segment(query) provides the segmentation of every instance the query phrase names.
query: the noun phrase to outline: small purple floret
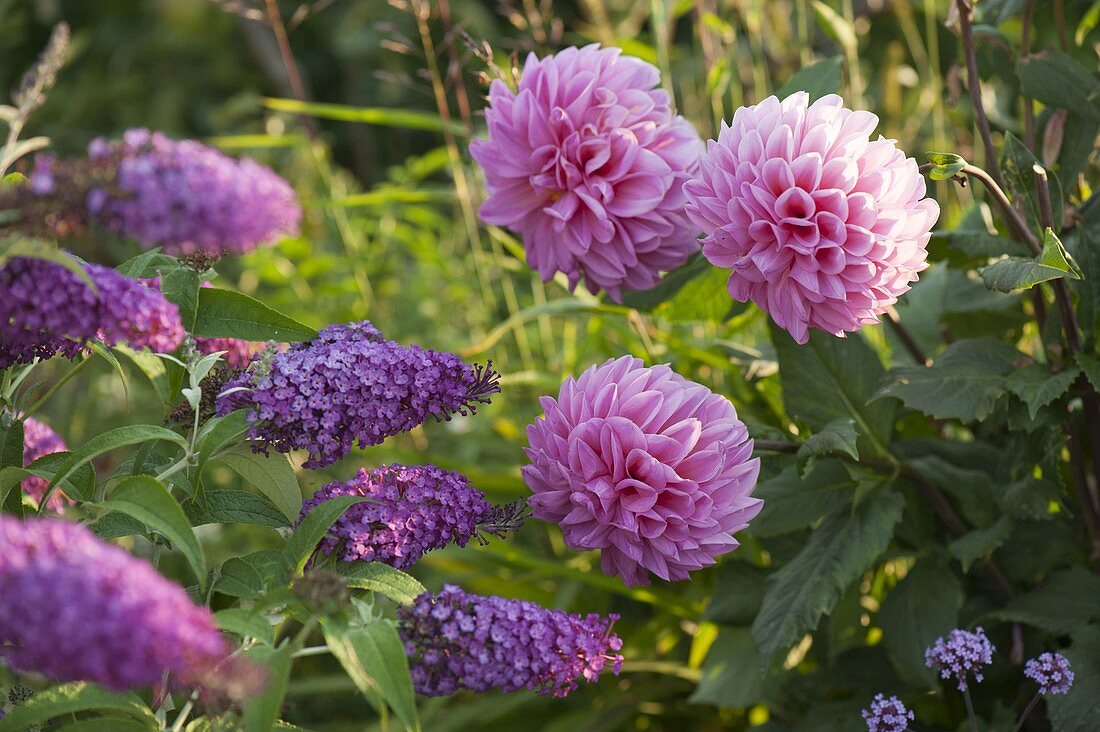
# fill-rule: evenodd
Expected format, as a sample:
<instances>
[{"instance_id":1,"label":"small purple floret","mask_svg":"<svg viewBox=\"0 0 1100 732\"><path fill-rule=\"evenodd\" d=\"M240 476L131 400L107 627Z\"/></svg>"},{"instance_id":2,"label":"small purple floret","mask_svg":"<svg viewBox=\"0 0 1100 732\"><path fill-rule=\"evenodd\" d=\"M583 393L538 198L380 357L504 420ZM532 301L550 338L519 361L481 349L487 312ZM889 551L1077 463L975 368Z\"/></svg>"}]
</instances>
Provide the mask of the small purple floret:
<instances>
[{"instance_id":1,"label":"small purple floret","mask_svg":"<svg viewBox=\"0 0 1100 732\"><path fill-rule=\"evenodd\" d=\"M442 593L422 593L411 606L398 609L399 630L409 659L415 691L430 696L445 696L462 689L483 692L493 689L508 692L525 689L562 698L576 689L581 678L593 683L607 666L617 675L622 665L622 640L610 631L618 616L577 615L519 600L469 594L455 585L445 585Z\"/></svg>"},{"instance_id":2,"label":"small purple floret","mask_svg":"<svg viewBox=\"0 0 1100 732\"><path fill-rule=\"evenodd\" d=\"M914 720L914 713L906 708L904 704L895 696L886 697L880 692L874 698L869 708L862 711L862 716L868 726L868 732L904 732L907 728L909 722Z\"/></svg>"},{"instance_id":3,"label":"small purple floret","mask_svg":"<svg viewBox=\"0 0 1100 732\"><path fill-rule=\"evenodd\" d=\"M982 669L992 663L992 658L995 648L986 636L982 627L977 627L973 632L957 629L951 631L947 638L940 637L925 652L925 662L928 667L938 669L942 678L956 678L960 692L968 689L967 675L972 674L977 682L983 681Z\"/></svg>"},{"instance_id":4,"label":"small purple floret","mask_svg":"<svg viewBox=\"0 0 1100 732\"><path fill-rule=\"evenodd\" d=\"M1074 682L1074 674L1071 669L1069 660L1060 654L1046 652L1028 661L1025 666L1024 675L1039 684L1041 694L1059 695L1068 693Z\"/></svg>"}]
</instances>

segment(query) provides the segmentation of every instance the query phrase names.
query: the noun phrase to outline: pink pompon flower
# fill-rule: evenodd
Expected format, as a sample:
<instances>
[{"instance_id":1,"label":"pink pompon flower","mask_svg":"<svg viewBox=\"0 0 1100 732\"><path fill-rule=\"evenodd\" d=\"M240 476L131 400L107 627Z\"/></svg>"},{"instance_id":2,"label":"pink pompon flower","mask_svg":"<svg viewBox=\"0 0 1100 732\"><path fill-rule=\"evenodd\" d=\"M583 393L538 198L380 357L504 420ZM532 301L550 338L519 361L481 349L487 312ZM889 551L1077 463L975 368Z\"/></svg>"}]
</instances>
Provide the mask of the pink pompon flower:
<instances>
[{"instance_id":1,"label":"pink pompon flower","mask_svg":"<svg viewBox=\"0 0 1100 732\"><path fill-rule=\"evenodd\" d=\"M529 464L522 471L526 483L534 494L529 501L534 517L560 524L566 543L575 550L600 549L603 572L620 575L628 586L649 584L649 572L665 580L686 580L690 571L715 564L715 558L739 546L731 534L745 528L762 507L762 501L751 497L760 469L759 459L752 458L753 442L730 401L673 372L668 365L645 367L639 359L626 356L587 369L578 379L566 379L557 398L543 397L540 401L546 415L527 428Z\"/></svg>"},{"instance_id":2,"label":"pink pompon flower","mask_svg":"<svg viewBox=\"0 0 1100 732\"><path fill-rule=\"evenodd\" d=\"M907 158L892 139L868 140L879 120L872 112L846 110L840 97L828 95L810 104L809 95L801 91L781 101L772 96L757 105L738 109L731 124L723 124L718 140L709 142L698 177L685 185L688 216L705 231L703 254L715 266L732 269L727 287L734 300L755 302L800 343L806 343L810 326L839 336L874 322L903 294L926 266L926 246L940 209L934 200L924 198L927 188L914 159Z\"/></svg>"},{"instance_id":3,"label":"pink pompon flower","mask_svg":"<svg viewBox=\"0 0 1100 732\"><path fill-rule=\"evenodd\" d=\"M529 55L516 92L499 80L492 83L486 115L490 138L473 142L469 151L485 172L489 196L480 209L480 217L489 224L507 227L523 237L529 263L546 280L563 271L573 288L582 278L593 294L602 288L618 301L622 289L641 290L657 284L659 272L677 267L699 248L696 229L684 214L683 184L695 173L703 146L692 125L674 114L668 93L659 88L659 69L639 59L621 55L620 48L572 47L542 59Z\"/></svg>"},{"instance_id":4,"label":"pink pompon flower","mask_svg":"<svg viewBox=\"0 0 1100 732\"><path fill-rule=\"evenodd\" d=\"M65 451L68 449L64 441L47 425L29 416L23 423L24 439L24 453L23 462L25 467L46 455ZM23 480L21 486L23 491L37 502L40 502L48 487L48 483L44 478L30 477ZM59 486L53 492L47 501L47 507L54 512L61 511L66 503L73 503L61 491Z\"/></svg>"}]
</instances>

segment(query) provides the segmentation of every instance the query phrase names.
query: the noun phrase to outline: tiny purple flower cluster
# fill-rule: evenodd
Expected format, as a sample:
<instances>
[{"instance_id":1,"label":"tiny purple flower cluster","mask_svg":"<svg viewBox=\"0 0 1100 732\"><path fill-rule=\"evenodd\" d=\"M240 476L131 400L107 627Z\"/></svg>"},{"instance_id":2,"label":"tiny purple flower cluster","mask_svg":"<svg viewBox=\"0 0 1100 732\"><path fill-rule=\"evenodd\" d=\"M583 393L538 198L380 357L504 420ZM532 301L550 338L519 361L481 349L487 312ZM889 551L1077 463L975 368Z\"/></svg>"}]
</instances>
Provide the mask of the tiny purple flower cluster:
<instances>
[{"instance_id":1,"label":"tiny purple flower cluster","mask_svg":"<svg viewBox=\"0 0 1100 732\"><path fill-rule=\"evenodd\" d=\"M608 664L616 675L622 664L621 639L610 631L618 616L580 615L544 608L532 602L468 594L455 585L445 585L442 593L422 593L411 606L398 609L399 630L409 657L414 689L428 696L445 696L463 688L480 693L494 688L506 692L525 689L562 698L576 689L581 678L593 683Z\"/></svg>"},{"instance_id":2,"label":"tiny purple flower cluster","mask_svg":"<svg viewBox=\"0 0 1100 732\"><path fill-rule=\"evenodd\" d=\"M431 418L448 419L455 413L465 414L474 411L477 403L488 403L488 396L499 391L498 378L489 366L471 368L455 355L382 340L382 334L368 322L326 327L311 343L298 344L273 358L270 368L253 383L253 374L243 374L226 388L246 387L218 398L220 415L239 408L251 409L251 438L264 448L270 446L283 453L297 448L310 451L306 468L322 468L344 457L356 441L363 447L379 444L389 437L405 432Z\"/></svg>"},{"instance_id":3,"label":"tiny purple flower cluster","mask_svg":"<svg viewBox=\"0 0 1100 732\"><path fill-rule=\"evenodd\" d=\"M982 667L992 664L992 658L995 648L986 636L982 627L977 627L973 632L957 629L951 631L947 638L940 637L925 652L925 662L928 667L939 669L942 678L946 679L954 677L957 681L959 690L964 692L968 687L967 675L972 673L977 683L983 680Z\"/></svg>"},{"instance_id":4,"label":"tiny purple flower cluster","mask_svg":"<svg viewBox=\"0 0 1100 732\"><path fill-rule=\"evenodd\" d=\"M329 483L303 504L301 518L318 505L339 496L366 496L373 500L352 506L334 523L320 548L329 555L342 548L341 558L345 561L380 561L399 569L410 567L427 552L444 547L452 542L462 547L477 533L479 523L493 510L484 495L470 484L465 476L430 465L420 466L391 465L368 470L362 469L350 481Z\"/></svg>"},{"instance_id":5,"label":"tiny purple flower cluster","mask_svg":"<svg viewBox=\"0 0 1100 732\"><path fill-rule=\"evenodd\" d=\"M61 264L40 259L19 257L9 260L0 270L0 333L0 369L57 354L72 358L81 352L88 341L99 338L109 345L125 342L135 348L147 347L158 352L172 352L182 340L184 332L177 307L165 299L159 292L108 268L93 264L82 265L96 289Z\"/></svg>"},{"instance_id":6,"label":"tiny purple flower cluster","mask_svg":"<svg viewBox=\"0 0 1100 732\"><path fill-rule=\"evenodd\" d=\"M869 708L862 711L862 716L866 723L869 732L904 732L908 727L908 723L914 720L915 716L896 696L886 697L880 692L874 698Z\"/></svg>"},{"instance_id":7,"label":"tiny purple flower cluster","mask_svg":"<svg viewBox=\"0 0 1100 732\"><path fill-rule=\"evenodd\" d=\"M63 440L48 426L33 418L27 418L23 423L24 441L23 463L25 467L46 455L68 450ZM48 481L38 477L32 477L22 480L21 489L36 502L40 502L48 487ZM53 511L61 511L67 500L58 487L47 500L47 508Z\"/></svg>"},{"instance_id":8,"label":"tiny purple flower cluster","mask_svg":"<svg viewBox=\"0 0 1100 732\"><path fill-rule=\"evenodd\" d=\"M168 671L171 686L200 686L211 692L239 696L231 689L251 676L246 667L224 663L231 650L209 610L193 603L184 590L161 576L151 565L98 538L79 524L53 519L18 520L0 516L0 655L13 669L40 673L61 681L89 679L116 691L159 685Z\"/></svg>"},{"instance_id":9,"label":"tiny purple flower cluster","mask_svg":"<svg viewBox=\"0 0 1100 732\"><path fill-rule=\"evenodd\" d=\"M88 151L92 163L118 160L116 182L119 192L96 188L88 192L88 212L107 228L138 240L146 249L161 245L167 254L216 258L229 254L243 254L285 235L297 235L303 211L291 186L270 169L248 158L237 160L194 140L174 141L157 132L133 128L124 134L121 142L112 144L101 138L91 142Z\"/></svg>"},{"instance_id":10,"label":"tiny purple flower cluster","mask_svg":"<svg viewBox=\"0 0 1100 732\"><path fill-rule=\"evenodd\" d=\"M1025 666L1024 675L1039 684L1041 694L1059 695L1068 693L1074 682L1074 674L1070 667L1069 661L1061 654L1045 652L1037 657L1028 661Z\"/></svg>"}]
</instances>

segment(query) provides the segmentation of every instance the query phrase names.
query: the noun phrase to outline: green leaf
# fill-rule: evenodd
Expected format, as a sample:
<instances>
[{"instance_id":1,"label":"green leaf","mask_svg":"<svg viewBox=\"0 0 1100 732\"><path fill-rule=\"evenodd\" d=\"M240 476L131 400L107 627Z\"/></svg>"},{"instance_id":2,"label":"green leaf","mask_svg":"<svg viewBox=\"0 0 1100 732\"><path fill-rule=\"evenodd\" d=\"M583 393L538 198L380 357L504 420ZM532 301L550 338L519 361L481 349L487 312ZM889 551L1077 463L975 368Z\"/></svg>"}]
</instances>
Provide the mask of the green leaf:
<instances>
[{"instance_id":1,"label":"green leaf","mask_svg":"<svg viewBox=\"0 0 1100 732\"><path fill-rule=\"evenodd\" d=\"M1047 227L1044 233L1044 242L1041 254L1036 258L1006 257L979 270L984 283L991 289L1003 292L1010 292L1029 288L1039 283L1061 278L1082 279L1083 275L1053 231Z\"/></svg>"},{"instance_id":2,"label":"green leaf","mask_svg":"<svg viewBox=\"0 0 1100 732\"><path fill-rule=\"evenodd\" d=\"M818 23L827 35L837 42L846 52L851 57L856 57L858 48L858 39L853 24L837 12L833 7L823 0L812 0L812 6Z\"/></svg>"},{"instance_id":3,"label":"green leaf","mask_svg":"<svg viewBox=\"0 0 1100 732\"><path fill-rule=\"evenodd\" d=\"M832 454L844 454L849 456L854 460L858 460L859 456L857 446L858 434L855 427L855 420L848 418L839 418L826 424L823 428L812 435L800 446L796 455L800 467L804 476L812 469L815 457Z\"/></svg>"},{"instance_id":4,"label":"green leaf","mask_svg":"<svg viewBox=\"0 0 1100 732\"><path fill-rule=\"evenodd\" d=\"M20 484L27 475L23 470L24 438L23 422L14 421L6 427L0 421L0 510L6 510L8 506L8 492L15 488L9 512L22 518L22 496Z\"/></svg>"},{"instance_id":5,"label":"green leaf","mask_svg":"<svg viewBox=\"0 0 1100 732\"><path fill-rule=\"evenodd\" d=\"M75 682L52 687L36 694L28 700L10 710L0 721L0 732L27 730L57 717L90 710L109 711L120 711L148 723L151 728L157 728L155 717L140 699L132 693L120 694L108 692L93 684L86 682Z\"/></svg>"},{"instance_id":6,"label":"green leaf","mask_svg":"<svg viewBox=\"0 0 1100 732\"><path fill-rule=\"evenodd\" d=\"M1046 702L1053 732L1085 732L1096 729L1096 721L1100 716L1100 627L1090 626L1073 633L1071 646L1061 651L1070 663L1075 675L1075 683L1067 695L1047 695Z\"/></svg>"},{"instance_id":7,"label":"green leaf","mask_svg":"<svg viewBox=\"0 0 1100 732\"><path fill-rule=\"evenodd\" d=\"M392 567L378 562L368 563L357 562L351 563L341 562L336 565L337 572L347 581L348 587L367 590L379 593L402 605L410 605L416 597L426 591L424 587L418 580Z\"/></svg>"},{"instance_id":8,"label":"green leaf","mask_svg":"<svg viewBox=\"0 0 1100 732\"><path fill-rule=\"evenodd\" d=\"M272 645L275 639L274 628L268 619L257 613L243 608L230 608L214 613L215 619L222 630L235 634L243 638L255 638L268 645Z\"/></svg>"},{"instance_id":9,"label":"green leaf","mask_svg":"<svg viewBox=\"0 0 1100 732\"><path fill-rule=\"evenodd\" d=\"M811 534L804 548L796 557L772 575L760 612L753 624L752 636L765 665L769 665L778 652L791 646L806 633L815 629L821 618L831 610L847 587L874 563L890 543L895 526L901 518L905 502L900 494L883 492L862 502L851 511L839 511L832 514Z\"/></svg>"},{"instance_id":10,"label":"green leaf","mask_svg":"<svg viewBox=\"0 0 1100 732\"><path fill-rule=\"evenodd\" d=\"M262 693L245 703L242 722L244 732L268 732L272 729L279 717L287 691L294 648L290 643L284 643L280 648L274 649L264 646L254 646L245 652L245 657L265 667L267 672L267 684Z\"/></svg>"},{"instance_id":11,"label":"green leaf","mask_svg":"<svg viewBox=\"0 0 1100 732\"><path fill-rule=\"evenodd\" d=\"M719 564L714 592L703 616L703 620L726 625L749 625L758 613L762 603L768 576L767 572L744 562L734 561Z\"/></svg>"},{"instance_id":12,"label":"green leaf","mask_svg":"<svg viewBox=\"0 0 1100 732\"><path fill-rule=\"evenodd\" d=\"M144 443L155 440L162 440L172 442L183 447L187 447L187 438L167 428L151 425L131 425L113 429L94 437L76 450L72 451L67 459L59 466L50 484L51 488L59 482L64 480L83 465L100 455L120 447Z\"/></svg>"},{"instance_id":13,"label":"green leaf","mask_svg":"<svg viewBox=\"0 0 1100 732\"><path fill-rule=\"evenodd\" d=\"M859 333L840 338L812 329L807 344L799 346L784 330L771 323L771 337L776 349L785 407L790 416L801 419L814 431L824 430L829 423L837 419L853 419L859 434L860 454L883 453L890 440L897 407L893 401L871 400L884 375L884 370L878 358Z\"/></svg>"},{"instance_id":14,"label":"green leaf","mask_svg":"<svg viewBox=\"0 0 1100 732\"><path fill-rule=\"evenodd\" d=\"M267 98L262 101L266 107L275 111L306 115L324 119L409 129L441 132L445 130L464 137L467 133L466 127L458 123L442 120L439 115L418 110L381 107L377 108L357 107L337 104L301 102L293 99Z\"/></svg>"},{"instance_id":15,"label":"green leaf","mask_svg":"<svg viewBox=\"0 0 1100 732\"><path fill-rule=\"evenodd\" d=\"M162 276L181 266L178 259L162 253L159 246L130 258L114 269L121 274L132 279L150 278Z\"/></svg>"},{"instance_id":16,"label":"green leaf","mask_svg":"<svg viewBox=\"0 0 1100 732\"><path fill-rule=\"evenodd\" d=\"M961 583L945 561L935 558L920 560L887 596L878 615L878 622L883 632L882 641L891 663L901 679L907 683L929 689L937 688L937 674L924 663L924 650L936 640L958 625L958 610L962 605L964 595Z\"/></svg>"},{"instance_id":17,"label":"green leaf","mask_svg":"<svg viewBox=\"0 0 1100 732\"><path fill-rule=\"evenodd\" d=\"M207 421L199 431L196 442L196 450L210 456L215 456L222 450L231 445L248 432L250 426L248 421L250 410L241 409L220 417L216 417Z\"/></svg>"},{"instance_id":18,"label":"green leaf","mask_svg":"<svg viewBox=\"0 0 1100 732\"><path fill-rule=\"evenodd\" d=\"M351 506L369 500L365 496L339 496L318 505L308 512L284 546L284 556L296 575L300 574L306 563L333 523Z\"/></svg>"},{"instance_id":19,"label":"green leaf","mask_svg":"<svg viewBox=\"0 0 1100 732\"><path fill-rule=\"evenodd\" d=\"M712 267L693 281L690 287L686 287L669 299L654 309L653 314L673 322L711 321L720 322L728 319L732 313L736 313L747 308L745 304L731 300L727 288L728 272Z\"/></svg>"},{"instance_id":20,"label":"green leaf","mask_svg":"<svg viewBox=\"0 0 1100 732\"><path fill-rule=\"evenodd\" d=\"M115 345L112 350L116 353L120 354L127 358L137 369L143 373L155 390L162 403L167 403L171 398L171 393L167 370L164 360L149 351L135 351L124 345Z\"/></svg>"},{"instance_id":21,"label":"green leaf","mask_svg":"<svg viewBox=\"0 0 1100 732\"><path fill-rule=\"evenodd\" d=\"M764 538L776 536L811 527L823 517L839 510L850 503L855 490L855 483L839 460L824 460L816 462L812 470L802 478L794 465L789 466L776 476L759 484L752 495L764 501L763 509L750 526L753 537Z\"/></svg>"},{"instance_id":22,"label":"green leaf","mask_svg":"<svg viewBox=\"0 0 1100 732\"><path fill-rule=\"evenodd\" d=\"M131 516L166 537L184 556L196 574L201 589L206 583L206 566L203 551L183 510L163 484L150 476L140 475L124 479L114 488L109 497L101 506Z\"/></svg>"},{"instance_id":23,"label":"green leaf","mask_svg":"<svg viewBox=\"0 0 1100 732\"><path fill-rule=\"evenodd\" d=\"M1063 108L1100 121L1100 84L1093 72L1066 54L1059 52L1047 52L1040 55L1025 56L1016 62L1016 71L1020 82L1022 94L1033 98L1049 106Z\"/></svg>"},{"instance_id":24,"label":"green leaf","mask_svg":"<svg viewBox=\"0 0 1100 732\"><path fill-rule=\"evenodd\" d=\"M929 171L929 177L936 181L948 180L961 173L967 164L966 160L957 154L936 152L928 152L926 155L926 160L936 166Z\"/></svg>"},{"instance_id":25,"label":"green leaf","mask_svg":"<svg viewBox=\"0 0 1100 732\"><path fill-rule=\"evenodd\" d=\"M245 447L222 455L216 460L237 473L241 478L261 491L283 514L292 523L296 521L301 511L303 499L297 478L286 456L280 453L265 455L252 452L250 448Z\"/></svg>"},{"instance_id":26,"label":"green leaf","mask_svg":"<svg viewBox=\"0 0 1100 732\"><path fill-rule=\"evenodd\" d=\"M1005 621L1022 622L1058 635L1073 633L1091 622L1100 620L1100 603L1096 602L1100 594L1100 579L1082 566L1074 566L1051 575L1041 587L1013 599L1004 607L991 613L991 617Z\"/></svg>"},{"instance_id":27,"label":"green leaf","mask_svg":"<svg viewBox=\"0 0 1100 732\"><path fill-rule=\"evenodd\" d=\"M1003 515L990 527L975 529L950 542L948 547L952 555L960 561L964 572L968 571L972 564L980 558L987 556L1003 544L1011 532L1012 526L1012 521L1010 517Z\"/></svg>"},{"instance_id":28,"label":"green leaf","mask_svg":"<svg viewBox=\"0 0 1100 732\"><path fill-rule=\"evenodd\" d=\"M201 281L197 272L189 267L179 267L161 278L161 290L165 298L178 306L182 323L187 332L194 332L197 320L197 315L199 303L199 293Z\"/></svg>"},{"instance_id":29,"label":"green leaf","mask_svg":"<svg viewBox=\"0 0 1100 732\"><path fill-rule=\"evenodd\" d=\"M690 282L712 268L708 261L701 255L697 254L684 265L666 274L656 286L647 290L627 292L623 293L623 305L645 312L651 312L661 304L669 300L679 292Z\"/></svg>"},{"instance_id":30,"label":"green leaf","mask_svg":"<svg viewBox=\"0 0 1100 732\"><path fill-rule=\"evenodd\" d=\"M1034 419L1041 408L1056 400L1066 393L1082 372L1081 366L1072 366L1060 372L1052 374L1048 367L1038 364L1032 364L1012 371L1007 378L1008 389L1019 397L1027 406L1030 417Z\"/></svg>"},{"instance_id":31,"label":"green leaf","mask_svg":"<svg viewBox=\"0 0 1100 732\"><path fill-rule=\"evenodd\" d=\"M247 558L234 557L225 561L219 569L217 578L212 589L226 595L247 599L255 599L261 596L266 588L266 583L258 568Z\"/></svg>"},{"instance_id":32,"label":"green leaf","mask_svg":"<svg viewBox=\"0 0 1100 732\"><path fill-rule=\"evenodd\" d=\"M272 502L263 496L243 491L215 489L205 491L193 501L186 502L183 507L190 521L193 526L216 523L236 523L260 525L278 528L288 527L292 524Z\"/></svg>"},{"instance_id":33,"label":"green leaf","mask_svg":"<svg viewBox=\"0 0 1100 732\"><path fill-rule=\"evenodd\" d=\"M816 62L799 70L776 92L776 96L782 100L794 93L804 91L808 93L812 102L826 95L840 93L842 81L842 57L837 55Z\"/></svg>"},{"instance_id":34,"label":"green leaf","mask_svg":"<svg viewBox=\"0 0 1100 732\"><path fill-rule=\"evenodd\" d=\"M761 673L761 659L753 642L750 627L723 627L710 649L702 668L703 676L687 701L692 704L708 704L721 708L744 708L757 704L763 693L763 677Z\"/></svg>"},{"instance_id":35,"label":"green leaf","mask_svg":"<svg viewBox=\"0 0 1100 732\"><path fill-rule=\"evenodd\" d=\"M316 331L246 295L229 290L213 288L200 288L198 299L198 310L193 334L198 337L215 338L233 338L250 341L265 341L294 342L311 340L317 336Z\"/></svg>"},{"instance_id":36,"label":"green leaf","mask_svg":"<svg viewBox=\"0 0 1100 732\"><path fill-rule=\"evenodd\" d=\"M151 721L141 722L131 719L110 716L82 719L56 728L56 732L143 732L149 730L155 730L159 728ZM55 732L55 728L50 726L51 732Z\"/></svg>"},{"instance_id":37,"label":"green leaf","mask_svg":"<svg viewBox=\"0 0 1100 732\"><path fill-rule=\"evenodd\" d=\"M375 693L389 706L409 730L419 730L415 700L406 657L402 643L393 625L387 619L371 622L361 628L350 628L334 617L321 622L328 647L363 694L370 700Z\"/></svg>"},{"instance_id":38,"label":"green leaf","mask_svg":"<svg viewBox=\"0 0 1100 732\"><path fill-rule=\"evenodd\" d=\"M1008 193L1015 203L1023 202L1023 208L1033 231L1044 229L1039 210L1034 169L1036 165L1046 170L1050 193L1054 230L1061 231L1064 205L1064 198L1060 180L1053 172L1045 168L1025 144L1010 132L1005 132L1001 165Z\"/></svg>"},{"instance_id":39,"label":"green leaf","mask_svg":"<svg viewBox=\"0 0 1100 732\"><path fill-rule=\"evenodd\" d=\"M1008 388L1007 376L1015 367L1015 361L1023 356L1012 347L991 338L978 338L956 341L937 357L931 367L917 366L896 368L891 371L889 382L880 390L881 394L900 398L906 406L938 419L957 419L967 422L984 419L991 413L995 404Z\"/></svg>"}]
</instances>

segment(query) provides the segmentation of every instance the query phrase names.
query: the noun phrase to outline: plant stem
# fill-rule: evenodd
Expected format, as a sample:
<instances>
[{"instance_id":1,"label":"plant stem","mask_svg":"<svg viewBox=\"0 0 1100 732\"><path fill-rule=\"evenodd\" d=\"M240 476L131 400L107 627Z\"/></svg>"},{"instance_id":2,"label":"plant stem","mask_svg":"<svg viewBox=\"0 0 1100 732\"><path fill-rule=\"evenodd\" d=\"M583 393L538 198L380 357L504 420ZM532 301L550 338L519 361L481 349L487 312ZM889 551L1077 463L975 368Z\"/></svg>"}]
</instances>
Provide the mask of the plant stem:
<instances>
[{"instance_id":1,"label":"plant stem","mask_svg":"<svg viewBox=\"0 0 1100 732\"><path fill-rule=\"evenodd\" d=\"M1074 312L1068 289L1063 278L1052 281L1056 299L1062 317L1070 356L1076 351L1080 351L1082 346ZM1046 169L1035 163L1033 171L1038 197L1041 225L1046 229L1053 230L1054 225L1052 205Z\"/></svg>"},{"instance_id":2,"label":"plant stem","mask_svg":"<svg viewBox=\"0 0 1100 732\"><path fill-rule=\"evenodd\" d=\"M1066 26L1064 0L1054 0L1054 13L1060 48L1063 52L1068 53L1069 47L1068 36Z\"/></svg>"},{"instance_id":3,"label":"plant stem","mask_svg":"<svg viewBox=\"0 0 1100 732\"><path fill-rule=\"evenodd\" d=\"M1036 135L1033 100L1025 95L1022 99L1024 114L1024 142L1028 149L1034 152L1036 140ZM1020 58L1030 55L1031 39L1031 29L1035 0L1027 0L1023 16L1023 21L1021 37Z\"/></svg>"},{"instance_id":4,"label":"plant stem","mask_svg":"<svg viewBox=\"0 0 1100 732\"><path fill-rule=\"evenodd\" d=\"M973 36L973 5L971 0L955 0L959 12L961 36L967 68L967 84L973 107L973 111L983 144L986 164L998 185L1003 187L1003 178L998 164L990 126L982 101L980 82Z\"/></svg>"},{"instance_id":5,"label":"plant stem","mask_svg":"<svg viewBox=\"0 0 1100 732\"><path fill-rule=\"evenodd\" d=\"M905 348L915 361L923 365L929 365L929 359L924 353L920 346L909 332L900 321L896 310L891 306L883 315L883 319L902 343Z\"/></svg>"},{"instance_id":6,"label":"plant stem","mask_svg":"<svg viewBox=\"0 0 1100 732\"><path fill-rule=\"evenodd\" d=\"M44 395L28 408L21 413L23 417L31 416L44 406L52 396L64 386L69 381L73 378L92 360L93 356L86 356L62 376Z\"/></svg>"},{"instance_id":7,"label":"plant stem","mask_svg":"<svg viewBox=\"0 0 1100 732\"><path fill-rule=\"evenodd\" d=\"M198 696L198 692L194 691L190 696L177 717L171 729L171 732L181 732Z\"/></svg>"},{"instance_id":8,"label":"plant stem","mask_svg":"<svg viewBox=\"0 0 1100 732\"><path fill-rule=\"evenodd\" d=\"M1041 691L1036 693L1036 694L1027 705L1011 732L1020 732L1031 713L1038 704L1042 697Z\"/></svg>"},{"instance_id":9,"label":"plant stem","mask_svg":"<svg viewBox=\"0 0 1100 732\"><path fill-rule=\"evenodd\" d=\"M972 732L980 732L971 697L969 693L969 688L964 688L963 693L964 699Z\"/></svg>"},{"instance_id":10,"label":"plant stem","mask_svg":"<svg viewBox=\"0 0 1100 732\"><path fill-rule=\"evenodd\" d=\"M300 102L306 102L307 98L302 80L289 42L289 38L277 4L277 0L265 0L266 15L268 23L273 31L292 94ZM314 120L306 114L301 114L301 120L311 138L316 138L317 132Z\"/></svg>"}]
</instances>

